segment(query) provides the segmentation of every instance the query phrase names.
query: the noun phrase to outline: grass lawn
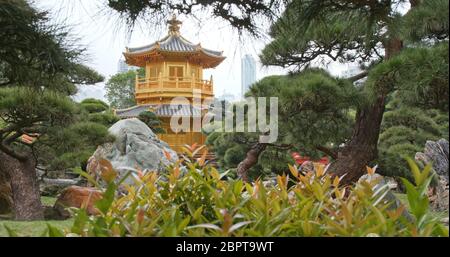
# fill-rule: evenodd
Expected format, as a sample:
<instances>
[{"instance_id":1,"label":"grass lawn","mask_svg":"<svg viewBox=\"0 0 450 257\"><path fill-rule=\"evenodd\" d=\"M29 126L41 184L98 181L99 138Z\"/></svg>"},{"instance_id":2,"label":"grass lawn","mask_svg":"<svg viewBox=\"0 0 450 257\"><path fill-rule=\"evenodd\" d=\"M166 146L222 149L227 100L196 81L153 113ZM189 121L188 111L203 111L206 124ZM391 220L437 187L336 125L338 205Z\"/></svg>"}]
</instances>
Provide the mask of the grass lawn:
<instances>
[{"instance_id":1,"label":"grass lawn","mask_svg":"<svg viewBox=\"0 0 450 257\"><path fill-rule=\"evenodd\" d=\"M15 232L18 236L31 237L48 236L43 234L45 234L47 230L47 223L55 227L63 229L69 229L73 223L73 219L70 219L62 221L32 221L28 222L18 221L0 221L0 237L8 237L9 235L8 231L6 230L5 225Z\"/></svg>"},{"instance_id":2,"label":"grass lawn","mask_svg":"<svg viewBox=\"0 0 450 257\"><path fill-rule=\"evenodd\" d=\"M8 237L9 233L5 227L6 226L15 232L18 236L33 237L37 237L41 236L46 232L47 228L47 223L55 227L63 229L70 228L73 222L73 219L69 219L62 221L54 221L50 220L46 221L32 221L28 222L18 221L4 220L0 220L0 237ZM41 197L42 205L51 206L55 203L56 199L57 198L49 197Z\"/></svg>"}]
</instances>

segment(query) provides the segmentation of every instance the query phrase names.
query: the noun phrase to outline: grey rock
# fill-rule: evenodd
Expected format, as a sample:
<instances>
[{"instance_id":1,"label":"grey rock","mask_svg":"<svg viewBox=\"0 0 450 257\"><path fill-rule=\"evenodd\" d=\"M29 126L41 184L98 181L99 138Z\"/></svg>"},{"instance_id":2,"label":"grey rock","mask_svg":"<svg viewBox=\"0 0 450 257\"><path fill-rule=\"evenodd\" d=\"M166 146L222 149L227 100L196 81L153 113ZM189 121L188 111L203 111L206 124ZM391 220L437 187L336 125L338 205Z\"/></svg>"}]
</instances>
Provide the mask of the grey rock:
<instances>
[{"instance_id":1,"label":"grey rock","mask_svg":"<svg viewBox=\"0 0 450 257\"><path fill-rule=\"evenodd\" d=\"M441 139L437 142L431 141L427 141L423 152L416 153L415 158L418 161L426 164L431 162L433 166L433 169L439 177L443 177L448 183L449 179L449 143L446 139Z\"/></svg>"},{"instance_id":2,"label":"grey rock","mask_svg":"<svg viewBox=\"0 0 450 257\"><path fill-rule=\"evenodd\" d=\"M134 169L138 169L144 172L150 172L154 171L159 172L164 171L166 166L176 162L178 159L177 153L170 148L167 143L160 140L145 123L136 118L120 120L109 129L110 134L116 137L115 142L106 144L99 147L88 162L87 169L91 174L97 174L97 162L102 159L109 160L114 168L122 176ZM130 176L124 183L132 183L132 179ZM166 152L171 158L166 158Z\"/></svg>"},{"instance_id":3,"label":"grey rock","mask_svg":"<svg viewBox=\"0 0 450 257\"><path fill-rule=\"evenodd\" d=\"M445 180L444 177L439 177L439 179L436 186L430 190L429 190L428 194L430 202L430 207L435 211L447 211L448 213L449 207L449 186L448 181Z\"/></svg>"},{"instance_id":4,"label":"grey rock","mask_svg":"<svg viewBox=\"0 0 450 257\"><path fill-rule=\"evenodd\" d=\"M449 143L446 139L441 139L435 142L433 141L427 141L423 152L416 153L415 160L425 165L432 162L434 172L437 174L437 184L433 189L429 191L429 197L431 204L431 208L436 211L449 211Z\"/></svg>"},{"instance_id":5,"label":"grey rock","mask_svg":"<svg viewBox=\"0 0 450 257\"><path fill-rule=\"evenodd\" d=\"M45 177L46 175L46 170L43 168L39 166L37 167L36 168L36 173L39 180Z\"/></svg>"}]
</instances>

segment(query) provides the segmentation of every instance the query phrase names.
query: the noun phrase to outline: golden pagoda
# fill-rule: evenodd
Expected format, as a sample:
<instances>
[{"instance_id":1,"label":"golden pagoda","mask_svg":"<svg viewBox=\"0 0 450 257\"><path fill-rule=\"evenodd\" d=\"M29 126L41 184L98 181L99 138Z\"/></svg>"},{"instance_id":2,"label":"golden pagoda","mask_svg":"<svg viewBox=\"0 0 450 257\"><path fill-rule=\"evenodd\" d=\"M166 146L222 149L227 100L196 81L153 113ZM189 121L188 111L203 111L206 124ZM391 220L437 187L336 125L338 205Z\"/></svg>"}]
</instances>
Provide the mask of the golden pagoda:
<instances>
[{"instance_id":1,"label":"golden pagoda","mask_svg":"<svg viewBox=\"0 0 450 257\"><path fill-rule=\"evenodd\" d=\"M159 135L162 140L168 143L171 148L178 152L182 151L181 147L187 144L192 145L193 143L204 144L206 138L202 133L197 131L183 132L172 131L170 127L170 121L173 116L190 116L192 127L194 117L201 117L207 108L203 103L214 98L212 77L208 80L203 80L203 69L216 68L225 58L221 52L207 49L198 44L192 43L179 34L181 22L174 17L168 21L169 27L168 35L162 39L145 46L134 48L127 48L123 54L128 65L145 68L145 76L136 75L135 90L135 95L137 106L121 110L116 110L116 114L122 118L137 117L141 112L152 111L163 121L163 127L167 133ZM174 101L180 97L184 98L184 101Z\"/></svg>"}]
</instances>

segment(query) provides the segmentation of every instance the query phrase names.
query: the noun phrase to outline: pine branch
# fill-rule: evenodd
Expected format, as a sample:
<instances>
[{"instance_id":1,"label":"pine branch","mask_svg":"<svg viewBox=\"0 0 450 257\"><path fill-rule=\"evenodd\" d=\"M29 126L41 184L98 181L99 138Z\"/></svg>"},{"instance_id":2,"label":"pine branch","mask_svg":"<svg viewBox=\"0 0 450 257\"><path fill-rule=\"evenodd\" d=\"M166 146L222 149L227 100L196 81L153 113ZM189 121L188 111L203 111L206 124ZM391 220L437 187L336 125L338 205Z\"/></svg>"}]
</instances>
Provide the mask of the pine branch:
<instances>
[{"instance_id":1,"label":"pine branch","mask_svg":"<svg viewBox=\"0 0 450 257\"><path fill-rule=\"evenodd\" d=\"M316 146L316 149L330 156L331 158L336 159L338 158L338 156L337 152L334 151L326 147L322 146Z\"/></svg>"},{"instance_id":2,"label":"pine branch","mask_svg":"<svg viewBox=\"0 0 450 257\"><path fill-rule=\"evenodd\" d=\"M348 78L349 81L354 82L364 78L368 75L368 71L364 71L354 76Z\"/></svg>"},{"instance_id":3,"label":"pine branch","mask_svg":"<svg viewBox=\"0 0 450 257\"><path fill-rule=\"evenodd\" d=\"M1 143L0 146L0 151L1 151L10 156L20 161L25 161L27 160L27 156L22 154L18 153L12 149L8 146Z\"/></svg>"},{"instance_id":4,"label":"pine branch","mask_svg":"<svg viewBox=\"0 0 450 257\"><path fill-rule=\"evenodd\" d=\"M287 150L293 147L293 145L291 144L283 144L279 145L275 144L267 144L267 146L269 146L282 150Z\"/></svg>"}]
</instances>

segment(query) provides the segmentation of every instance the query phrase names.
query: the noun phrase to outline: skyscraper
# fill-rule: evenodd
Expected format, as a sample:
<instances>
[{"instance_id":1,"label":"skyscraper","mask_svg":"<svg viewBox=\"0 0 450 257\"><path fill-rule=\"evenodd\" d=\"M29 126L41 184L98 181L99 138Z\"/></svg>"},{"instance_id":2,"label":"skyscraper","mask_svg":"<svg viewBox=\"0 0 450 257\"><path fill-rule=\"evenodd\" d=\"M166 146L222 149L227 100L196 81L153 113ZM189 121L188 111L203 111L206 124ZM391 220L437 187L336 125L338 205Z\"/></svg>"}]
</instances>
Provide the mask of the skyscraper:
<instances>
[{"instance_id":1,"label":"skyscraper","mask_svg":"<svg viewBox=\"0 0 450 257\"><path fill-rule=\"evenodd\" d=\"M122 73L127 72L133 70L137 70L137 68L132 66L130 66L124 61L126 60L120 59L118 63L118 73Z\"/></svg>"},{"instance_id":2,"label":"skyscraper","mask_svg":"<svg viewBox=\"0 0 450 257\"><path fill-rule=\"evenodd\" d=\"M248 90L252 84L256 82L256 63L254 59L251 55L247 54L242 58L241 63L241 95L243 98L245 94Z\"/></svg>"},{"instance_id":3,"label":"skyscraper","mask_svg":"<svg viewBox=\"0 0 450 257\"><path fill-rule=\"evenodd\" d=\"M129 67L126 63L125 60L121 59L120 59L118 63L118 73L123 73L128 71Z\"/></svg>"}]
</instances>

